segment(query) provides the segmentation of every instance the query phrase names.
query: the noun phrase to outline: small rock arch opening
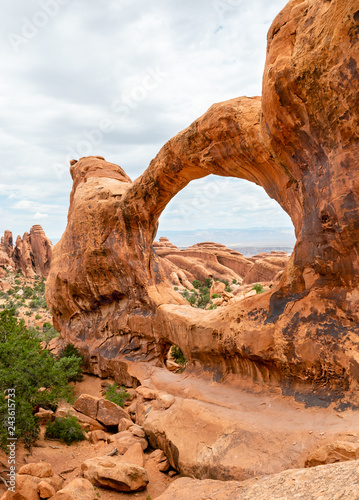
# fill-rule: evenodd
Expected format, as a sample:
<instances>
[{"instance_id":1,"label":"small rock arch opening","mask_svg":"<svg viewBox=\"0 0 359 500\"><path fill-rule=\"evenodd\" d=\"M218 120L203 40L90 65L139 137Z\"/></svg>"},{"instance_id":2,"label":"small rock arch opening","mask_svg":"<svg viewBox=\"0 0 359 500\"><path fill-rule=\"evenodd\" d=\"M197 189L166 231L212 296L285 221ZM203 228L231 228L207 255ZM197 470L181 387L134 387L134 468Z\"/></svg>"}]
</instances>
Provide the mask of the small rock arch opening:
<instances>
[{"instance_id":1,"label":"small rock arch opening","mask_svg":"<svg viewBox=\"0 0 359 500\"><path fill-rule=\"evenodd\" d=\"M165 365L168 370L175 373L181 373L185 370L187 362L185 356L179 346L174 344L170 344L167 353L165 357Z\"/></svg>"}]
</instances>

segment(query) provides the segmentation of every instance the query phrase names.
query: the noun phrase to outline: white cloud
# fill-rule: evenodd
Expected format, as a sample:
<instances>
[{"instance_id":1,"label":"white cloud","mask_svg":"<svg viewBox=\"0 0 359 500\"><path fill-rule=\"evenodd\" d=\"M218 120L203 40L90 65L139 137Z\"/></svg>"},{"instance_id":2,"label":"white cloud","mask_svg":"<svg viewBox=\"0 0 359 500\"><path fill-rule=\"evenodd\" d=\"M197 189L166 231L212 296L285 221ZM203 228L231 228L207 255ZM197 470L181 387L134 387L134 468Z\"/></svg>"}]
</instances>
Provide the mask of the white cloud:
<instances>
[{"instance_id":1,"label":"white cloud","mask_svg":"<svg viewBox=\"0 0 359 500\"><path fill-rule=\"evenodd\" d=\"M39 220L47 218L50 215L38 212L34 214L34 220Z\"/></svg>"}]
</instances>

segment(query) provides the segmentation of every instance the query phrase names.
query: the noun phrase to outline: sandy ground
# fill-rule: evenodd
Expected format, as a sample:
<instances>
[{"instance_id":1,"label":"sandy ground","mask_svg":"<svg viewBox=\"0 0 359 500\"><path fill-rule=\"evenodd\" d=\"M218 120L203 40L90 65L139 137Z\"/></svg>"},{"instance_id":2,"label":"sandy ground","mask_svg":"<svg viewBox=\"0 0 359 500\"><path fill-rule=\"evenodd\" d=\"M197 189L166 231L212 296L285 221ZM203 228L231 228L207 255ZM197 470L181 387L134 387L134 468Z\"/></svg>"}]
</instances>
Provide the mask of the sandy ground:
<instances>
[{"instance_id":1,"label":"sandy ground","mask_svg":"<svg viewBox=\"0 0 359 500\"><path fill-rule=\"evenodd\" d=\"M227 383L219 384L190 373L174 374L165 369L152 367L148 364L136 364L136 368L132 367L133 375L136 370L139 379L145 384L167 392L181 398L197 401L209 408L213 415L217 413L228 422L240 422L241 428L257 432L259 436L269 433L279 436L284 433L293 444L293 449L298 447L303 451L298 455L302 461L307 456L309 447L321 446L334 440L359 441L359 411L347 410L340 413L333 408L305 408L304 404L296 402L293 398L282 396L278 390L269 391L259 387L257 392L251 392ZM101 443L94 445L86 441L69 446L56 441L45 441L42 437L29 453L20 444L17 449L17 469L25 463L45 461L50 463L56 473L61 474L66 483L81 475L80 470L81 463L88 458L106 455L113 449L113 445ZM147 490L139 493L119 493L109 490L99 489L100 498L104 500L117 499L133 499L154 500L165 491L174 479L158 471L156 464L149 457L150 449L146 454L146 468L150 481ZM85 375L83 381L75 385L76 398L81 394L101 395L101 379L95 376ZM1 470L6 469L6 456L0 453ZM0 493L5 492L5 487L0 483ZM271 460L275 460L276 455L272 449Z\"/></svg>"}]
</instances>

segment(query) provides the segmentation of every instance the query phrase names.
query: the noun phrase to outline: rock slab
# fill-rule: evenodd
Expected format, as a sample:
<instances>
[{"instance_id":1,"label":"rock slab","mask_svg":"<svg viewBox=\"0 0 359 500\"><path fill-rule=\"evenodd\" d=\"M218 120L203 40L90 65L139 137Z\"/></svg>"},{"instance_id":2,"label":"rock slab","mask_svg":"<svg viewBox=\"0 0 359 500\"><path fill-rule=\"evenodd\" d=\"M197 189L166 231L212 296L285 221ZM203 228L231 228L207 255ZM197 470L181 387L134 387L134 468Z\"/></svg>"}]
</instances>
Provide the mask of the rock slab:
<instances>
[{"instance_id":1,"label":"rock slab","mask_svg":"<svg viewBox=\"0 0 359 500\"><path fill-rule=\"evenodd\" d=\"M179 478L156 500L205 500L209 499L214 500L317 500L357 500L359 496L359 461L314 467L310 469L287 470L281 473L242 482L227 482L208 480L199 481L187 478Z\"/></svg>"}]
</instances>

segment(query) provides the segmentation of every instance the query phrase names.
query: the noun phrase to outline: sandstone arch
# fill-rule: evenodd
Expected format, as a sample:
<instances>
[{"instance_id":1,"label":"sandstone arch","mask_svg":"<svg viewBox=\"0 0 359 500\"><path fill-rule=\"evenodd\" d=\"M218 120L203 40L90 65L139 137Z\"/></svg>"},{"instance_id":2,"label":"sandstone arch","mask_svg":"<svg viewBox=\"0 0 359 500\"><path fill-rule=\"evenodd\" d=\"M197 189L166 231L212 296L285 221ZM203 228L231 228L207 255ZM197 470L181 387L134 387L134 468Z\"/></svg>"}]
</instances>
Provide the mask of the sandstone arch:
<instances>
[{"instance_id":1,"label":"sandstone arch","mask_svg":"<svg viewBox=\"0 0 359 500\"><path fill-rule=\"evenodd\" d=\"M238 373L265 383L278 382L292 391L311 392L314 383L318 393L329 401L356 387L359 381L358 274L359 210L359 177L357 173L359 154L359 87L358 62L359 0L291 0L274 21L268 35L267 56L263 80L263 98L242 97L214 105L200 118L164 146L141 177L132 183L121 168L96 157L84 158L72 165L73 187L67 228L55 251L47 289L47 298L58 328L87 352L94 372L106 374L112 371L120 377L121 359L161 360L162 344L173 343L179 346L193 365L208 368L219 377L229 373ZM193 311L167 286L157 258L151 247L160 214L171 198L192 180L211 174L243 178L261 185L290 215L296 232L297 242L290 262L278 286L270 292L219 311Z\"/></svg>"}]
</instances>

